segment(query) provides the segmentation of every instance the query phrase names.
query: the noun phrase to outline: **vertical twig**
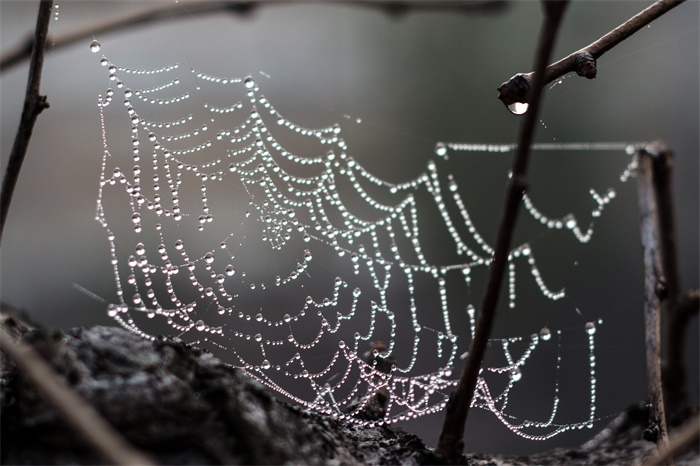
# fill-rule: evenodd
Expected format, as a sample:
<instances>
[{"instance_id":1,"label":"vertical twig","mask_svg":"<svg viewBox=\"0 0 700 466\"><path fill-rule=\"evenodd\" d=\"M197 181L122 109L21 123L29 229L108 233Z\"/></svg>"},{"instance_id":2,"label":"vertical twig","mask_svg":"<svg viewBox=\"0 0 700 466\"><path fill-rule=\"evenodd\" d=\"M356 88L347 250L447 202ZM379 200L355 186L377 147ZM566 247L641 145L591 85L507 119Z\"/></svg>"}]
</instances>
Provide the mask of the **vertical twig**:
<instances>
[{"instance_id":1,"label":"vertical twig","mask_svg":"<svg viewBox=\"0 0 700 466\"><path fill-rule=\"evenodd\" d=\"M57 413L79 436L86 444L92 448L109 463L119 465L148 465L153 464L150 459L135 450L103 419L97 411L75 394L62 378L58 377L53 369L32 347L20 342L15 343L5 330L0 327L0 349L10 358L25 377L35 388L45 401L53 407Z\"/></svg>"},{"instance_id":2,"label":"vertical twig","mask_svg":"<svg viewBox=\"0 0 700 466\"><path fill-rule=\"evenodd\" d=\"M660 345L660 301L659 296L664 290L664 282L659 253L659 225L658 208L654 191L654 174L653 169L654 159L663 149L663 145L652 146L637 152L638 162L637 178L640 215L640 225L643 253L645 284L644 314L645 319L647 375L648 394L650 406L650 415L649 424L644 434L644 438L655 442L659 448L668 448L668 441L661 376Z\"/></svg>"},{"instance_id":3,"label":"vertical twig","mask_svg":"<svg viewBox=\"0 0 700 466\"><path fill-rule=\"evenodd\" d=\"M678 259L677 236L672 184L673 152L661 142L657 142L654 156L652 157L653 185L657 205L659 244L664 281L664 304L667 321L666 330L666 343L665 366L663 376L667 415L679 414L691 406L688 399L685 350L686 320L679 309L682 289Z\"/></svg>"},{"instance_id":4,"label":"vertical twig","mask_svg":"<svg viewBox=\"0 0 700 466\"><path fill-rule=\"evenodd\" d=\"M514 159L511 178L507 188L506 196L499 227L493 260L489 270L489 277L468 358L456 388L447 404L442 431L435 452L451 465L459 463L464 445L464 431L468 413L477 385L479 374L494 320L496 307L519 209L526 186L526 173L531 144L533 140L543 88L540 82L552 51L559 26L568 1L542 1L545 17L541 31L535 58L535 84L532 88L528 110L520 127L517 152Z\"/></svg>"},{"instance_id":5,"label":"vertical twig","mask_svg":"<svg viewBox=\"0 0 700 466\"><path fill-rule=\"evenodd\" d=\"M8 162L7 169L3 181L0 196L0 244L1 242L6 220L14 190L29 143L37 117L44 109L49 107L46 97L39 94L44 57L48 34L48 28L53 8L53 0L41 0L37 19L34 42L23 109L19 126Z\"/></svg>"}]
</instances>

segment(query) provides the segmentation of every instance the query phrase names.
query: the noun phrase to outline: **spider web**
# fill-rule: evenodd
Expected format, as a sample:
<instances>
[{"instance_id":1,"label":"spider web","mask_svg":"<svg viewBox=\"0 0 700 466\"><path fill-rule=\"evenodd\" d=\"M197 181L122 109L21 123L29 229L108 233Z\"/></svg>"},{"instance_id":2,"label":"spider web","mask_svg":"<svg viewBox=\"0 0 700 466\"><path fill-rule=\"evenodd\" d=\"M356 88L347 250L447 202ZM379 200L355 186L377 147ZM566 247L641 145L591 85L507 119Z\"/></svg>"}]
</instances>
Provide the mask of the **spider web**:
<instances>
[{"instance_id":1,"label":"spider web","mask_svg":"<svg viewBox=\"0 0 700 466\"><path fill-rule=\"evenodd\" d=\"M121 67L102 57L101 63L108 72L110 88L98 100L104 145L96 219L107 232L118 299L106 311L122 326L150 340L158 333L170 333L213 351L284 396L315 411L365 425L383 425L442 411L455 384L473 334L476 310L472 302L458 308L475 275L486 273L494 250L471 219L456 178L450 171L449 157L474 153L508 153L516 146L438 142L425 170L413 179L394 184L374 176L352 157L340 123L314 129L298 125L274 107L253 77L225 78L171 65L158 69L140 70ZM587 342L589 382L589 417L574 423L555 422L560 399L557 381L551 411L540 420L521 419L507 413L509 395L523 379L522 368L540 347L560 344L561 332L542 327L530 335L492 341L492 353L499 347L505 364L483 368L472 405L489 411L520 437L543 440L570 429L592 426L595 418L596 385L594 344L597 320L580 329ZM528 195L523 196L525 210L547 230L573 235L582 244L592 239L594 218L599 217L617 193L612 189L602 194L592 190L591 223L585 226L572 214L554 218L539 209ZM547 300L562 300L566 290L549 288L529 243L521 243L510 251L507 302L512 309L517 305L516 280L531 280ZM634 145L588 144L539 144L534 151L606 150L634 154ZM431 257L436 229L445 230L452 253L449 260ZM630 156L619 181L623 183L634 173L636 161Z\"/></svg>"}]
</instances>

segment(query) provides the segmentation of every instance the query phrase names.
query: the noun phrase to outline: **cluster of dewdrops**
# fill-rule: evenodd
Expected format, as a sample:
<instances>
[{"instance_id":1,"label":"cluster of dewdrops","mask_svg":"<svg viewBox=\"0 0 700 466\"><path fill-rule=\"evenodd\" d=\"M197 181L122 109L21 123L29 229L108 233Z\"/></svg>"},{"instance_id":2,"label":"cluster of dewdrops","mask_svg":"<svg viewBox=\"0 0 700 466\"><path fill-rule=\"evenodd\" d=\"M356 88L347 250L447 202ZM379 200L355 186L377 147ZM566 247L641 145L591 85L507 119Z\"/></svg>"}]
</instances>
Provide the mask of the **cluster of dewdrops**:
<instances>
[{"instance_id":1,"label":"cluster of dewdrops","mask_svg":"<svg viewBox=\"0 0 700 466\"><path fill-rule=\"evenodd\" d=\"M474 306L467 307L472 334L462 335L452 329L446 276L457 273L468 287L474 268L488 269L494 251L474 226L452 175L444 187L435 161L430 161L425 172L404 183L390 183L373 176L350 155L339 124L314 129L297 125L278 112L264 95L254 77L224 78L190 70L195 81L228 88L241 93L241 100L225 107L203 103L196 112L168 121L146 119L150 107L171 106L174 112L196 92L178 93L175 97L159 98L159 93L178 89L184 77L171 77L179 65L146 70L117 67L104 56L100 62L109 72L110 87L99 99L104 149L96 218L107 231L119 302L109 306L108 312L119 324L149 339L133 318L140 313L149 318L162 318L177 333L226 349L240 366L266 385L314 410L369 426L411 419L443 409L456 381L453 372L462 347L474 332ZM198 231L204 231L215 217L207 195L211 185L224 182L241 184L250 197L250 206L262 230L261 239L278 252L299 237L304 245L296 266L267 281L249 281L230 248L233 232L203 255L192 256L184 239L168 244L162 230L180 228L184 217L196 217ZM339 332L341 325L357 325L366 289L349 287L349 279L337 276L326 297L287 302L289 312L278 318L264 308L253 311L236 308L240 292L278 287L298 290L317 249L333 250L338 259L350 263L353 275L370 277L373 300L369 305L370 319L357 328L351 342L339 339L323 370L309 371L302 355ZM501 342L508 364L488 371L509 377L505 390L493 395L485 378L480 379L474 405L490 410L516 434L539 440L593 422L595 394L593 343L594 324L587 324L591 362L591 418L579 424L554 424L559 400L557 396L548 422L519 421L505 413L511 388L522 379L522 368L536 347L552 337L547 327L532 336L524 352L514 359L511 346L522 341L520 337ZM416 192L429 192L463 262L436 266L423 254ZM120 259L118 243L104 208L105 193L113 188L124 191L129 198L131 226L138 238L151 223L160 240L156 245L140 239L127 254L126 260ZM120 100L131 125L131 159L126 167L107 168L113 157L107 144L105 113L114 100ZM523 261L545 297L557 301L565 292L548 289L527 243L513 249L509 256L509 304L514 308L517 263ZM416 279L419 275L431 277L437 285L443 328L432 328L419 322ZM290 152L273 135L274 127L284 127L330 148L322 156L311 156ZM400 320L412 334L414 341L409 363L382 369L378 361L391 359ZM526 197L526 209L549 228L571 230L581 242L590 240L591 228L583 233L572 214L560 220L546 218ZM360 199L377 212L377 219L367 220L355 215L340 194L336 183L343 176ZM198 213L181 207L180 193L186 172L200 181L201 202ZM390 394L385 417L377 421L361 420L358 415L375 392L382 390ZM432 338L439 366L427 373L414 374L420 341ZM381 352L375 349L371 359L361 355L363 348L376 339L378 315L390 323L389 339ZM449 150L510 151L513 145L473 146L438 143L435 155L446 159ZM298 396L283 386L285 379L306 380L316 395L311 399ZM121 79L127 75L159 78L165 81L133 91ZM200 299L183 302L175 276L182 274ZM363 186L364 182L398 197L390 206L375 199ZM232 128L217 127L217 118L243 112L244 121ZM408 309L391 309L388 295L401 292L408 296ZM173 142L211 135L206 141L178 151L170 147ZM318 168L314 176L297 176L281 166L298 165ZM230 318L225 325L210 325L204 315L207 308ZM592 191L599 213L614 196L612 191L602 197ZM317 331L311 340L295 334L296 323ZM279 346L287 350L280 360L267 353ZM206 161L191 162L192 154L211 154ZM399 274L406 288L397 290L392 275ZM194 129L168 134L168 130L195 125ZM145 178L142 166L150 163L151 180ZM527 433L525 427L544 429L544 434ZM455 219L447 203L455 205L460 215ZM89 48L97 53L102 47L94 40ZM255 348L242 356L238 347ZM156 292L156 283L163 285L166 293ZM272 337L287 329L286 337ZM254 325L256 332L240 330ZM465 226L470 237L461 237Z\"/></svg>"}]
</instances>

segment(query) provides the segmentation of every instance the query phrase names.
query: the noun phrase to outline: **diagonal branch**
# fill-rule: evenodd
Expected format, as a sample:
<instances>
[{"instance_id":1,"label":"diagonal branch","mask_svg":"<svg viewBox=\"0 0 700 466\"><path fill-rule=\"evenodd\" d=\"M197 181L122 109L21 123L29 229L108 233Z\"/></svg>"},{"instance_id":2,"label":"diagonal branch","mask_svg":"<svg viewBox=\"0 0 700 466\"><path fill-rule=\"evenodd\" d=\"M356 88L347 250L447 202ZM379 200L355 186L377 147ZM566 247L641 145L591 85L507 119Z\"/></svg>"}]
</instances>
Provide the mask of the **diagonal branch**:
<instances>
[{"instance_id":1,"label":"diagonal branch","mask_svg":"<svg viewBox=\"0 0 700 466\"><path fill-rule=\"evenodd\" d=\"M569 73L575 72L580 76L592 79L596 77L597 71L596 60L605 53L613 48L642 28L680 4L686 0L659 0L627 21L589 45L546 67L544 76L539 85L544 86ZM510 106L518 102L527 103L532 99L530 95L530 88L535 86L533 72L516 74L498 88L499 98L506 106Z\"/></svg>"},{"instance_id":2,"label":"diagonal branch","mask_svg":"<svg viewBox=\"0 0 700 466\"><path fill-rule=\"evenodd\" d=\"M222 0L210 1L192 0L182 2L174 8L172 4L159 5L94 24L64 35L58 35L49 46L49 50L54 50L115 31L180 17L186 20L197 14L228 13L242 15L248 14L257 6L314 3L330 3L323 0ZM502 0L337 0L331 3L342 3L378 9L394 15L398 15L411 11L423 10L461 12L496 10L505 6L506 2ZM34 40L32 36L27 39L6 51L0 59L0 73L30 57Z\"/></svg>"},{"instance_id":3,"label":"diagonal branch","mask_svg":"<svg viewBox=\"0 0 700 466\"><path fill-rule=\"evenodd\" d=\"M41 0L35 31L34 45L32 53L24 105L19 126L8 162L7 170L3 179L2 188L0 195L0 243L14 190L29 143L37 117L44 109L49 107L46 97L39 94L43 64L48 33L48 29L53 7L53 0Z\"/></svg>"},{"instance_id":4,"label":"diagonal branch","mask_svg":"<svg viewBox=\"0 0 700 466\"><path fill-rule=\"evenodd\" d=\"M497 238L493 260L489 270L489 277L473 339L466 363L457 386L446 406L445 418L436 453L451 464L459 464L464 444L463 436L469 408L472 403L488 341L495 317L496 307L502 283L519 209L526 186L526 172L531 146L534 136L543 87L539 81L550 57L558 30L568 1L542 1L545 17L541 31L535 61L535 69L539 71L535 76L535 82L531 102L520 127L517 150L513 163L511 179L508 185Z\"/></svg>"}]
</instances>

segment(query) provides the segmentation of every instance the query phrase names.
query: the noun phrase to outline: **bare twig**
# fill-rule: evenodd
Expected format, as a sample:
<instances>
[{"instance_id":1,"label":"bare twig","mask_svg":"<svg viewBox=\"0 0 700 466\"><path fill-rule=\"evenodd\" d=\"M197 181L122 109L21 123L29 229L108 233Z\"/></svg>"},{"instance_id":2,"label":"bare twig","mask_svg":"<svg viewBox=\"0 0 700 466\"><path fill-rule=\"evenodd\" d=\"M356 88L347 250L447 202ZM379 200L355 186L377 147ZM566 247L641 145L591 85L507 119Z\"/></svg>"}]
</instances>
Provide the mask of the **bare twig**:
<instances>
[{"instance_id":1,"label":"bare twig","mask_svg":"<svg viewBox=\"0 0 700 466\"><path fill-rule=\"evenodd\" d=\"M680 4L686 0L658 0L658 1L616 28L589 45L546 67L541 84L543 86L569 73L575 72L580 76L592 79L596 77L597 71L596 60L605 53L616 46L642 28ZM517 74L504 83L498 88L499 94L498 98L507 106L519 102L526 103L531 101L530 90L535 84L533 76L534 72Z\"/></svg>"},{"instance_id":2,"label":"bare twig","mask_svg":"<svg viewBox=\"0 0 700 466\"><path fill-rule=\"evenodd\" d=\"M658 156L667 148L663 145L658 143L637 152L638 162L638 171L637 171L641 237L642 242L645 282L645 292L644 307L646 342L647 377L650 412L649 425L644 434L645 439L655 442L659 448L668 448L668 439L661 376L660 348L661 344L660 329L660 295L664 290L664 281L659 252L659 231L658 210L654 188L653 158Z\"/></svg>"},{"instance_id":3,"label":"bare twig","mask_svg":"<svg viewBox=\"0 0 700 466\"><path fill-rule=\"evenodd\" d=\"M64 35L57 35L49 46L49 50L53 50L111 32L136 26L141 26L163 20L170 20L178 18L189 19L194 15L218 13L227 13L243 15L250 13L255 7L267 5L283 5L309 3L330 3L326 0L225 0L209 1L194 0L180 2L177 6L173 4L153 6L137 12L131 13L80 29ZM426 10L437 11L444 10L456 12L482 11L501 8L506 2L499 0L337 0L332 3L341 3L376 8L391 14L400 14L410 11ZM5 52L0 60L0 72L4 71L28 58L32 49L33 37L30 37Z\"/></svg>"},{"instance_id":4,"label":"bare twig","mask_svg":"<svg viewBox=\"0 0 700 466\"><path fill-rule=\"evenodd\" d=\"M679 309L682 291L677 245L677 235L672 185L673 153L666 147L659 144L658 153L652 158L653 184L658 210L659 243L665 290L663 303L667 320L666 331L666 350L663 377L667 413L670 417L684 413L690 406L688 395L685 349L686 334L688 318Z\"/></svg>"},{"instance_id":5,"label":"bare twig","mask_svg":"<svg viewBox=\"0 0 700 466\"><path fill-rule=\"evenodd\" d=\"M520 127L517 151L514 159L511 178L507 188L506 196L499 227L493 260L489 270L489 276L474 337L470 347L468 358L456 388L447 404L443 426L437 447L435 452L450 464L458 464L461 456L464 444L463 436L467 417L477 385L480 370L495 317L496 307L519 209L526 186L526 174L531 144L533 139L542 92L542 86L537 83L550 57L561 20L568 2L564 1L542 1L545 17L541 31L535 61L534 69L540 71L535 78L536 83L529 108Z\"/></svg>"},{"instance_id":6,"label":"bare twig","mask_svg":"<svg viewBox=\"0 0 700 466\"><path fill-rule=\"evenodd\" d=\"M23 109L19 126L8 162L7 169L3 181L0 196L0 243L14 190L29 143L37 116L49 106L46 96L39 95L44 56L48 33L48 29L53 7L53 0L41 0L35 31L35 36Z\"/></svg>"},{"instance_id":7,"label":"bare twig","mask_svg":"<svg viewBox=\"0 0 700 466\"><path fill-rule=\"evenodd\" d=\"M149 465L153 464L151 460L136 450L121 437L100 415L94 408L79 397L52 368L32 347L20 342L14 342L4 329L0 328L0 347L9 357L47 403L51 405L57 413L69 426L75 430L84 442L110 463L118 465Z\"/></svg>"},{"instance_id":8,"label":"bare twig","mask_svg":"<svg viewBox=\"0 0 700 466\"><path fill-rule=\"evenodd\" d=\"M672 460L681 455L700 443L700 419L696 416L671 437L668 447L660 450L643 462L643 466L654 466L671 464Z\"/></svg>"}]
</instances>

